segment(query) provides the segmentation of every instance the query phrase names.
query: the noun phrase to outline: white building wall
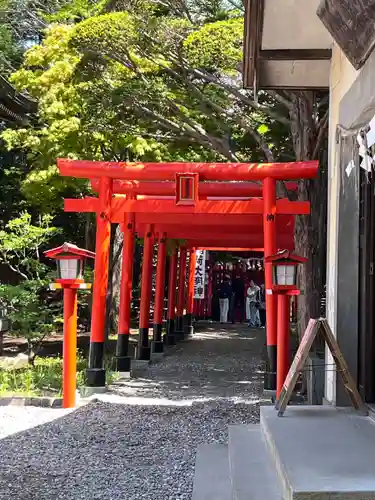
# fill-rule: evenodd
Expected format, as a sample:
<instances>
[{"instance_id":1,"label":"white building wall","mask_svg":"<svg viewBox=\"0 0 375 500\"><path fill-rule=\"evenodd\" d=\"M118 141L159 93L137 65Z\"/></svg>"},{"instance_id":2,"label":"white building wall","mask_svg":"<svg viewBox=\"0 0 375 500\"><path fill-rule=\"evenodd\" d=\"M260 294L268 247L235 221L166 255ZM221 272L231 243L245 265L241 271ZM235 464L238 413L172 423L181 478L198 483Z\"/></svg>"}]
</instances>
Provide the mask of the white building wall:
<instances>
[{"instance_id":1,"label":"white building wall","mask_svg":"<svg viewBox=\"0 0 375 500\"><path fill-rule=\"evenodd\" d=\"M262 39L262 50L299 49L329 49L332 42L331 36L321 21L316 14L318 8L321 0L264 0L264 17Z\"/></svg>"},{"instance_id":2,"label":"white building wall","mask_svg":"<svg viewBox=\"0 0 375 500\"><path fill-rule=\"evenodd\" d=\"M338 46L334 43L332 55L330 77L330 109L329 132L329 154L328 177L327 250L327 318L333 332L336 337L337 313L337 299L338 295L337 282L338 231L338 218L340 183L340 175L339 154L336 142L336 132L339 119L339 112L341 99L349 89L359 73L354 69ZM331 355L326 351L326 361L327 367L325 385L325 397L328 402L335 404L336 398L336 374L333 368L334 362Z\"/></svg>"}]
</instances>

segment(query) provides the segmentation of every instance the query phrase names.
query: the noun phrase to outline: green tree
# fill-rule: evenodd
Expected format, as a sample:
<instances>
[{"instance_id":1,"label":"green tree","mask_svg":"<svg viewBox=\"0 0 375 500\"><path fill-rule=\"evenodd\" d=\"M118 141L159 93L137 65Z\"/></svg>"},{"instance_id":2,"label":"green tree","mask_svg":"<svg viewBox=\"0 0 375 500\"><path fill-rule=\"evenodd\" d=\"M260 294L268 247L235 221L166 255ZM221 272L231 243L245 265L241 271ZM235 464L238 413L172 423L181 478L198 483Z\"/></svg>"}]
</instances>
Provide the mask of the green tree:
<instances>
[{"instance_id":1,"label":"green tree","mask_svg":"<svg viewBox=\"0 0 375 500\"><path fill-rule=\"evenodd\" d=\"M35 125L3 134L8 146L27 149L33 170L22 187L31 193L45 185L54 187L54 197L60 196L68 184L66 180L59 180L54 165L56 156L81 157L110 160L185 160L276 161L318 158L325 145L328 116L325 97L306 92L262 92L257 96L243 89L241 72L243 19L241 1L232 11L233 2L206 0L202 2L183 0L175 1L111 0L80 22L76 17L73 24L49 27L42 43L28 52L23 67L11 77L19 90L27 90L39 103L38 121ZM317 296L323 288L324 276L316 270L323 268L324 234L325 179L323 175L319 182L301 182L298 194L299 199L311 199L315 210L311 218L297 218L296 247L299 252L314 255L300 280L307 300L306 315L313 315L319 301ZM87 188L77 181L70 185L71 191L84 193ZM281 185L279 194L292 196Z\"/></svg>"},{"instance_id":2,"label":"green tree","mask_svg":"<svg viewBox=\"0 0 375 500\"><path fill-rule=\"evenodd\" d=\"M57 317L56 312L51 304L47 305L45 298L45 289L48 282L47 277L48 267L42 262L40 252L42 247L58 233L58 229L51 225L51 216L43 216L37 225L32 224L31 216L26 212L19 217L9 221L4 230L0 230L0 262L10 268L18 277L20 281L17 285L0 285L0 302L1 308L6 310L8 318L11 324L10 334L27 338L29 362L33 363L43 339L51 332L53 324Z\"/></svg>"},{"instance_id":3,"label":"green tree","mask_svg":"<svg viewBox=\"0 0 375 500\"><path fill-rule=\"evenodd\" d=\"M284 127L271 127L273 119L263 113L264 105L238 99L242 95L239 83L233 81L233 63L240 54L242 19L232 19L215 23L219 40L225 35L228 44L227 55L221 62L229 68L225 76L194 69L199 42L189 36L195 29L188 21L167 18L154 25L152 16L146 22L126 12L121 12L92 17L72 27L58 26L50 29L43 43L27 52L24 68L13 75L12 80L19 89L27 89L39 102L40 115L45 126L9 131L3 135L10 147L28 147L34 156L34 165L45 168L58 156L84 156L94 159L170 159L187 155L186 160L205 157L209 160L224 158L235 160L248 158L250 152L253 160L269 154L270 145L282 156L287 149L287 132ZM184 58L180 66L176 62L180 56ZM207 39L212 37L208 29Z\"/></svg>"},{"instance_id":4,"label":"green tree","mask_svg":"<svg viewBox=\"0 0 375 500\"><path fill-rule=\"evenodd\" d=\"M0 262L7 266L20 277L26 280L41 279L45 277L47 268L42 262L40 253L40 249L60 231L55 227L51 226L52 217L46 214L40 218L38 225L33 225L30 213L24 212L20 217L13 219L7 223L5 230L0 230Z\"/></svg>"},{"instance_id":5,"label":"green tree","mask_svg":"<svg viewBox=\"0 0 375 500\"><path fill-rule=\"evenodd\" d=\"M25 338L27 342L27 350L29 363L33 364L43 341L49 335L50 335L55 323L59 322L58 310L62 310L59 302L55 307L51 304L47 305L43 297L43 293L46 283L40 280L28 280L16 285L0 285L0 302L1 308L6 310L7 317L10 322L10 328L9 333L13 336Z\"/></svg>"}]
</instances>

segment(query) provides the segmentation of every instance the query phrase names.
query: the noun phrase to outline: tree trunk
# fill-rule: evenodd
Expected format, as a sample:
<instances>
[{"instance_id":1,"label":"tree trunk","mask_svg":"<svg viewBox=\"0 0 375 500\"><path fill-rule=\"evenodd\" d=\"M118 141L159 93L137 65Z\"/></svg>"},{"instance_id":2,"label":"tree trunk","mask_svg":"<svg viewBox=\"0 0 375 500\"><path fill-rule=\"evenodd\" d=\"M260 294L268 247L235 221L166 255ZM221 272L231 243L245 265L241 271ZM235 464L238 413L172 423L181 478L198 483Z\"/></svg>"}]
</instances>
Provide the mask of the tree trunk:
<instances>
[{"instance_id":1,"label":"tree trunk","mask_svg":"<svg viewBox=\"0 0 375 500\"><path fill-rule=\"evenodd\" d=\"M108 319L110 327L116 333L118 329L118 323L120 300L120 289L122 270L123 235L119 225L118 224L113 240L112 263L112 275L110 281L110 293L108 297ZM136 239L135 244L133 262L133 283L132 306L132 317L136 316L136 312L138 308L139 302L142 253L142 247Z\"/></svg>"},{"instance_id":2,"label":"tree trunk","mask_svg":"<svg viewBox=\"0 0 375 500\"><path fill-rule=\"evenodd\" d=\"M292 108L290 112L293 145L297 161L314 159L317 152L320 160L319 177L316 179L300 181L298 188L298 199L310 201L311 205L311 212L309 216L297 216L295 224L295 247L296 253L309 259L305 265L299 266L298 279L298 285L301 290L301 295L298 301L298 330L300 338L305 330L310 318L318 318L320 314L321 299L324 293L326 278L326 245L327 223L327 158L325 153L327 145L327 133L324 129L324 140L321 139L317 125L318 121L316 117L315 96L313 92L305 92L292 95ZM321 140L321 147L316 143Z\"/></svg>"},{"instance_id":3,"label":"tree trunk","mask_svg":"<svg viewBox=\"0 0 375 500\"><path fill-rule=\"evenodd\" d=\"M305 181L301 184L299 192L299 200L309 200L311 204L311 214L308 216L297 216L295 227L295 245L296 253L309 259L305 264L299 267L298 278L298 285L301 290L301 294L298 300L298 330L301 337L305 329L310 318L318 318L320 315L320 308L326 280L326 249L327 213L326 209L327 187L327 180L326 169L322 166L320 172L319 178L312 181Z\"/></svg>"}]
</instances>

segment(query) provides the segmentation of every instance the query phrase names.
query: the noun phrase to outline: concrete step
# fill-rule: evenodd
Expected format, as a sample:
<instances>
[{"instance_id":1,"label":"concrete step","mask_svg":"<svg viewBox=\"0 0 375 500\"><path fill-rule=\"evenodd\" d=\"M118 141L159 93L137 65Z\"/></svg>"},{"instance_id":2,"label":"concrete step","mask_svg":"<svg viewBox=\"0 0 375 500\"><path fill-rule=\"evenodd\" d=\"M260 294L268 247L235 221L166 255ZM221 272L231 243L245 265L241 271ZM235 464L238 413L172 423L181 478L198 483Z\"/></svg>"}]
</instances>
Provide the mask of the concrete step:
<instances>
[{"instance_id":1,"label":"concrete step","mask_svg":"<svg viewBox=\"0 0 375 500\"><path fill-rule=\"evenodd\" d=\"M229 443L228 447L230 468L232 487L232 500L281 500L281 491L275 467L267 450L259 425L236 425L229 427Z\"/></svg>"},{"instance_id":2,"label":"concrete step","mask_svg":"<svg viewBox=\"0 0 375 500\"><path fill-rule=\"evenodd\" d=\"M276 467L282 484L284 500L375 500L375 425L371 419L359 415L353 410L321 406L288 406L283 417L278 417L274 407L261 407L261 428L270 452L274 458Z\"/></svg>"},{"instance_id":3,"label":"concrete step","mask_svg":"<svg viewBox=\"0 0 375 500\"><path fill-rule=\"evenodd\" d=\"M231 485L229 469L228 450L227 445L215 444L203 444L198 447L195 466L195 471L192 500L231 500Z\"/></svg>"}]
</instances>

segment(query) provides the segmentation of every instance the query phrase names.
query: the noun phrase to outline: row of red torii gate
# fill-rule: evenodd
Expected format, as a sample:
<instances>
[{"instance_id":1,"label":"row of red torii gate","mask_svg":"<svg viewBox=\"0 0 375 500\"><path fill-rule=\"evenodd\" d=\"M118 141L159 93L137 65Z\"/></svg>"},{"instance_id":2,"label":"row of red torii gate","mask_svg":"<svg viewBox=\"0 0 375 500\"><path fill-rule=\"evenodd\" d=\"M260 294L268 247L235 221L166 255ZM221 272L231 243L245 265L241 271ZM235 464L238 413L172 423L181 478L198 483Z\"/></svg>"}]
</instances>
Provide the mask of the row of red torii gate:
<instances>
[{"instance_id":1,"label":"row of red torii gate","mask_svg":"<svg viewBox=\"0 0 375 500\"><path fill-rule=\"evenodd\" d=\"M258 286L264 284L263 252L259 252L253 253L248 251L238 252L234 251L230 252L230 260L225 262L220 259L220 252L216 251L204 251L205 255L204 276L204 286L199 289L201 281L197 275L199 271L198 261L196 269L193 316L195 321L204 320L208 320L219 321L220 315L220 310L218 294L218 290L221 284L226 277L233 281L239 279L244 285L243 308L245 303L246 292L252 279ZM244 311L235 306L230 316L232 322L243 321L244 317ZM198 257L201 252L198 249Z\"/></svg>"},{"instance_id":2,"label":"row of red torii gate","mask_svg":"<svg viewBox=\"0 0 375 500\"><path fill-rule=\"evenodd\" d=\"M294 246L294 218L296 214L307 215L311 212L309 201L291 201L276 196L277 181L283 181L288 190L298 190L298 180L315 178L318 173L318 161L262 164L240 163L126 163L58 159L57 164L61 175L90 180L93 190L99 196L80 199L65 199L65 212L94 212L96 216L96 243L89 360L87 384L93 387L105 386L104 349L107 287L108 283L111 223L120 224L124 234L116 362L118 371L129 371L131 361L128 355L131 314L134 242L136 235L144 239L138 345L136 357L140 360L149 360L152 352L161 353L165 343L170 344L193 331L192 325L194 301L194 271L196 267L196 250L215 250L264 252L265 261L267 364L265 390L276 390L277 344L277 301L272 289L272 263L266 261L280 249L292 250ZM152 286L152 263L155 242L158 246L152 343L149 342L149 323ZM167 258L169 258L168 289L168 303L166 331L163 336L163 310ZM171 255L167 255L167 239L178 241Z\"/></svg>"}]
</instances>

